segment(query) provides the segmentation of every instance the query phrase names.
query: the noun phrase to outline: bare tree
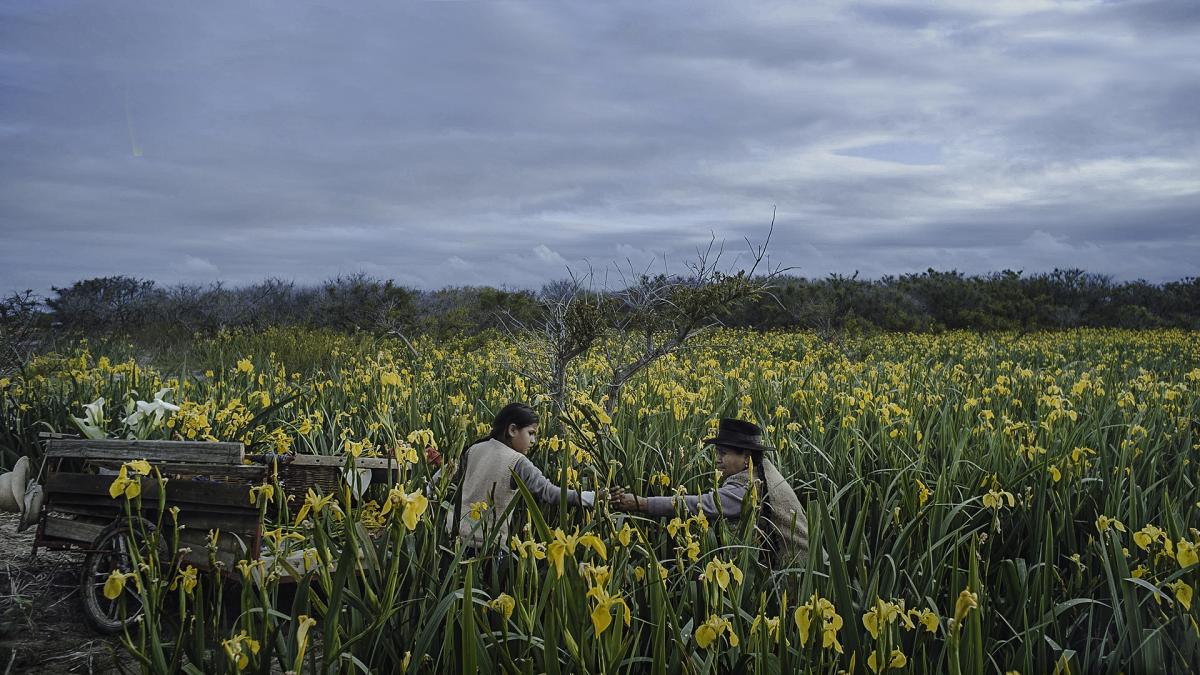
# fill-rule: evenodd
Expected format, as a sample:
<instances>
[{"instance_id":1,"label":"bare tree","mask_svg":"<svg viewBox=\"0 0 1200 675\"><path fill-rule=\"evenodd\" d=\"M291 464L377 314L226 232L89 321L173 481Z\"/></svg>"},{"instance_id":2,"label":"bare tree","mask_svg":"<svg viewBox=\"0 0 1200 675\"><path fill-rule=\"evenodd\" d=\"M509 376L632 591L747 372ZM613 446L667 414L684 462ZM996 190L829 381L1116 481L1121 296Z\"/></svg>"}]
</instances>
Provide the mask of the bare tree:
<instances>
[{"instance_id":1,"label":"bare tree","mask_svg":"<svg viewBox=\"0 0 1200 675\"><path fill-rule=\"evenodd\" d=\"M408 305L413 303L402 303L394 298L389 298L383 304L375 316L374 329L379 335L397 337L404 342L415 358L419 360L421 356L420 351L416 348L406 335L412 327L412 312Z\"/></svg>"},{"instance_id":2,"label":"bare tree","mask_svg":"<svg viewBox=\"0 0 1200 675\"><path fill-rule=\"evenodd\" d=\"M548 348L550 371L550 395L561 411L565 403L567 392L566 375L571 362L588 352L592 346L606 331L612 312L612 303L603 295L583 286L583 279L573 275L568 283L558 284L550 289L552 296L546 298L545 313L542 325L541 340ZM590 270L585 279L591 279Z\"/></svg>"},{"instance_id":3,"label":"bare tree","mask_svg":"<svg viewBox=\"0 0 1200 675\"><path fill-rule=\"evenodd\" d=\"M567 374L572 362L601 344L608 374L606 410L610 415L618 405L623 388L635 375L659 359L683 348L693 338L721 324L722 318L739 303L770 293L772 280L786 269L770 268L767 251L774 224L774 213L766 239L758 247L747 239L751 258L749 266L735 271L722 268L723 244L718 245L715 237L685 265L685 274L637 272L616 267L615 276L621 288L610 289L607 274L597 289L594 269L580 274L568 269L569 278L545 287L540 295L544 313L535 327L502 315L504 331L525 344L533 356L524 364L509 366L515 371L545 387L558 410L564 410L567 398Z\"/></svg>"},{"instance_id":4,"label":"bare tree","mask_svg":"<svg viewBox=\"0 0 1200 675\"><path fill-rule=\"evenodd\" d=\"M587 353L608 329L613 305L612 299L592 287L593 271L578 273L568 269L569 278L546 285L538 296L543 310L535 322L520 319L509 312L500 312L498 316L502 331L523 345L529 356L520 363L505 363L508 368L535 382L548 391L558 411L565 409L567 390L567 374L571 363L577 358Z\"/></svg>"},{"instance_id":5,"label":"bare tree","mask_svg":"<svg viewBox=\"0 0 1200 675\"><path fill-rule=\"evenodd\" d=\"M770 294L773 280L787 269L771 267L766 256L774 224L773 213L770 230L762 244L756 246L747 238L751 259L748 267L735 271L722 269L723 245L718 245L714 235L704 250L698 250L695 258L686 263L686 273L682 275L642 273L613 294L617 304L607 339L602 344L608 371L606 411L610 414L616 409L624 386L638 373L664 356L679 351L695 338L721 325L723 318L740 303Z\"/></svg>"}]
</instances>

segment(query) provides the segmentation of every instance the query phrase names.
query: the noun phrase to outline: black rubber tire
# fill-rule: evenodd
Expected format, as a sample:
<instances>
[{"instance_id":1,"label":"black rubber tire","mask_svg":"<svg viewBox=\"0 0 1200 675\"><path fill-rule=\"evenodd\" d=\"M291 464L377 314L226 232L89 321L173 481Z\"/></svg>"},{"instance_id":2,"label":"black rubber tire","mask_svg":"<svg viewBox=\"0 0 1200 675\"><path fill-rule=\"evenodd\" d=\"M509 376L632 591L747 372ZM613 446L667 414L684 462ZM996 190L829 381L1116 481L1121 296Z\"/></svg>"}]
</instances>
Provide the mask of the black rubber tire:
<instances>
[{"instance_id":1,"label":"black rubber tire","mask_svg":"<svg viewBox=\"0 0 1200 675\"><path fill-rule=\"evenodd\" d=\"M103 595L103 586L113 570L119 570L125 573L132 571L132 565L130 523L125 519L120 519L105 527L92 544L92 550L85 555L80 576L80 591L85 616L97 631L106 634L117 634L143 614L133 582L128 583L122 597L111 601ZM134 532L153 533L154 528L149 522L142 520L134 525ZM138 540L139 551L143 557L148 551L148 546L144 540ZM124 600L124 616L122 619L121 604Z\"/></svg>"}]
</instances>

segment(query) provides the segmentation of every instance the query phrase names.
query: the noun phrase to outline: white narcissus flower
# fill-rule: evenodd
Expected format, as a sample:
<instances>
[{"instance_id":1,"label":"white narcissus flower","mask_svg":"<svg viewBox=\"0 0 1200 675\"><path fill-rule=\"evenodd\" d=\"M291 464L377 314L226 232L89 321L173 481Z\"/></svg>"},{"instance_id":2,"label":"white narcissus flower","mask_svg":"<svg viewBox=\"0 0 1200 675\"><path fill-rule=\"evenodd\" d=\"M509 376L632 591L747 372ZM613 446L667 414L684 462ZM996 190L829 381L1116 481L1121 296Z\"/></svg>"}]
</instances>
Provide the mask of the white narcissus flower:
<instances>
[{"instance_id":1,"label":"white narcissus flower","mask_svg":"<svg viewBox=\"0 0 1200 675\"><path fill-rule=\"evenodd\" d=\"M180 407L164 400L163 397L170 392L171 388L164 388L155 393L154 399L148 402L139 400L134 403L134 410L122 421L129 426L136 426L146 418L150 418L153 427L161 426L168 412L172 413L180 411Z\"/></svg>"},{"instance_id":2,"label":"white narcissus flower","mask_svg":"<svg viewBox=\"0 0 1200 675\"><path fill-rule=\"evenodd\" d=\"M84 405L84 418L72 417L76 425L87 438L95 440L106 438L107 434L105 430L104 409L105 400L102 396L90 404Z\"/></svg>"},{"instance_id":3,"label":"white narcissus flower","mask_svg":"<svg viewBox=\"0 0 1200 675\"><path fill-rule=\"evenodd\" d=\"M125 417L122 421L125 425L131 426L135 426L139 423L145 415L142 411L138 410Z\"/></svg>"},{"instance_id":4,"label":"white narcissus flower","mask_svg":"<svg viewBox=\"0 0 1200 675\"><path fill-rule=\"evenodd\" d=\"M103 407L106 401L102 396L92 403L84 406L85 410L85 417L87 421L98 426L102 423L104 416Z\"/></svg>"},{"instance_id":5,"label":"white narcissus flower","mask_svg":"<svg viewBox=\"0 0 1200 675\"><path fill-rule=\"evenodd\" d=\"M180 407L160 399L156 398L153 402L138 402L139 411L143 412L145 415L153 417L155 426L160 425L168 412L172 413L180 411Z\"/></svg>"}]
</instances>

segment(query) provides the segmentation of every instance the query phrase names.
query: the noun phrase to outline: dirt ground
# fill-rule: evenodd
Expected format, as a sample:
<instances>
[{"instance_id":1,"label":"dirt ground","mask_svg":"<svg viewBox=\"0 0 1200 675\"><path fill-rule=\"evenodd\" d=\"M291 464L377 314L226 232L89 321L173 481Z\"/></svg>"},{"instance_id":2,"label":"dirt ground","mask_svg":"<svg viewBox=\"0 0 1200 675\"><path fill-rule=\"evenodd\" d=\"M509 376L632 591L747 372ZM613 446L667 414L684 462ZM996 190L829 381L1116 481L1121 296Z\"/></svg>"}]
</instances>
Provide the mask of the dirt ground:
<instances>
[{"instance_id":1,"label":"dirt ground","mask_svg":"<svg viewBox=\"0 0 1200 675\"><path fill-rule=\"evenodd\" d=\"M119 640L98 634L84 621L77 583L83 554L40 550L35 559L31 555L34 529L16 533L17 514L0 513L0 675L27 673L65 674L70 673L118 673L115 659L120 653Z\"/></svg>"}]
</instances>

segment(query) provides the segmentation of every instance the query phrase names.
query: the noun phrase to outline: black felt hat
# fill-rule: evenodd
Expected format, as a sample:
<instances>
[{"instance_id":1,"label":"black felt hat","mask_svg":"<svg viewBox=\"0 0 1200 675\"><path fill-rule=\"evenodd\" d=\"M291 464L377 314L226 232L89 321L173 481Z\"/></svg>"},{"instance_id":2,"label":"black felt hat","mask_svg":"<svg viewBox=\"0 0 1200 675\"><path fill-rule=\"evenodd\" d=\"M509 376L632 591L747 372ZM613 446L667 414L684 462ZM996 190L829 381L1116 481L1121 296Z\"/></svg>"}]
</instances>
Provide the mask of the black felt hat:
<instances>
[{"instance_id":1,"label":"black felt hat","mask_svg":"<svg viewBox=\"0 0 1200 675\"><path fill-rule=\"evenodd\" d=\"M752 423L732 418L722 418L719 422L718 433L714 438L705 439L704 443L748 450L769 451L775 450L761 443L762 433L761 428Z\"/></svg>"}]
</instances>

